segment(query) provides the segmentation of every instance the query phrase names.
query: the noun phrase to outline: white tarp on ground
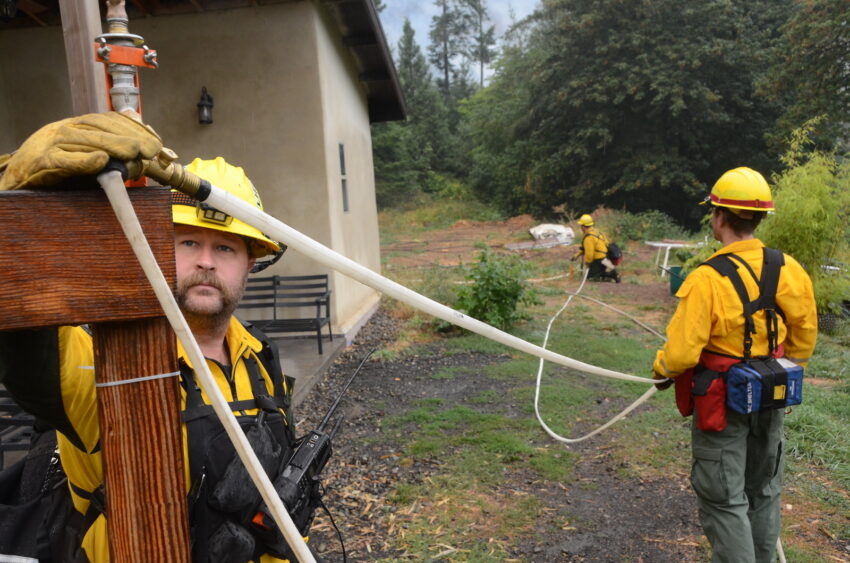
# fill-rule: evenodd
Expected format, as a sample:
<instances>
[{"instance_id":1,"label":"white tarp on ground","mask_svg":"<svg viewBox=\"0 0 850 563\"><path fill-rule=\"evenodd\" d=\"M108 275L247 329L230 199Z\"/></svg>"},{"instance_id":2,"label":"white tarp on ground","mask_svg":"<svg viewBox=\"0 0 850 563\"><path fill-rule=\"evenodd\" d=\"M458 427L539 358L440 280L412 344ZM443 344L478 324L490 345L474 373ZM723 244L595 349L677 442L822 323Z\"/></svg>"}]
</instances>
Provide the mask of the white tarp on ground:
<instances>
[{"instance_id":1,"label":"white tarp on ground","mask_svg":"<svg viewBox=\"0 0 850 563\"><path fill-rule=\"evenodd\" d=\"M573 230L569 227L557 224L540 224L529 229L531 236L536 240L547 240L554 239L563 244L571 244L575 237Z\"/></svg>"}]
</instances>

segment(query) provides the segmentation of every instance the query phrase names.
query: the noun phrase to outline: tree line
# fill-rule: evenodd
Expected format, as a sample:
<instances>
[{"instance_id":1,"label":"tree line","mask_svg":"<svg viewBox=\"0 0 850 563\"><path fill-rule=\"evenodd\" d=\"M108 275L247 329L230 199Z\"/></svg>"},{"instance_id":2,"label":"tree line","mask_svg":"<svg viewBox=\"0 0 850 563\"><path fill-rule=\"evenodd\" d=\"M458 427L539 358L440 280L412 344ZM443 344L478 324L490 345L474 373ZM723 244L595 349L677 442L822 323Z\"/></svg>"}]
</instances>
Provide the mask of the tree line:
<instances>
[{"instance_id":1,"label":"tree line","mask_svg":"<svg viewBox=\"0 0 850 563\"><path fill-rule=\"evenodd\" d=\"M516 22L497 41L484 0L433 0L437 11L431 22L427 48L423 51L408 20L393 54L409 111L408 121L374 125L373 134L377 192L380 206L408 200L417 192L437 191L449 181L463 182L480 199L496 204L505 214L530 213L542 218L553 215L555 208L579 211L604 206L631 211L661 210L685 225L694 225L700 214L693 203L705 195L722 171L745 164L768 174L782 172L781 156L793 131L820 115L811 134L817 150L846 152L850 119L850 13L845 0L543 0L531 16Z\"/></svg>"}]
</instances>

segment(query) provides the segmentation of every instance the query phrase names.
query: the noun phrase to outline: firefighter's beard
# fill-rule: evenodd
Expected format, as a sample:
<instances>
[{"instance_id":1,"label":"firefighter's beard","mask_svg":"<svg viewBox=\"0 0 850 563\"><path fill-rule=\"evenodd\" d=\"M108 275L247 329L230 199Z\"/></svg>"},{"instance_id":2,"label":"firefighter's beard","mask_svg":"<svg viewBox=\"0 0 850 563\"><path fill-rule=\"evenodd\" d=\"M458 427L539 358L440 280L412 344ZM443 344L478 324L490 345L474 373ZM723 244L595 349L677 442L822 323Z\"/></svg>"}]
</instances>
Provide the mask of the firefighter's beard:
<instances>
[{"instance_id":1,"label":"firefighter's beard","mask_svg":"<svg viewBox=\"0 0 850 563\"><path fill-rule=\"evenodd\" d=\"M215 274L207 271L200 271L179 282L177 287L176 300L191 329L195 332L208 332L226 326L238 303L242 296L247 278L247 271L240 283L229 286Z\"/></svg>"}]
</instances>

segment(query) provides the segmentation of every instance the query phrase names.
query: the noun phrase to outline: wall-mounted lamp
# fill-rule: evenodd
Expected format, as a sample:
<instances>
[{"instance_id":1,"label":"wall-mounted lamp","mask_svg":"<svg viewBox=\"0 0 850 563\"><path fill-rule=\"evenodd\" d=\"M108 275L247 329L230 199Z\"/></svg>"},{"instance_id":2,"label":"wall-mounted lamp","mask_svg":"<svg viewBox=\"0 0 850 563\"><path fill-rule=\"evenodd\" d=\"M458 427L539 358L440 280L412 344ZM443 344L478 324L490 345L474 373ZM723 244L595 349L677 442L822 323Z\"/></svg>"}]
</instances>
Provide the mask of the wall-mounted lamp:
<instances>
[{"instance_id":1,"label":"wall-mounted lamp","mask_svg":"<svg viewBox=\"0 0 850 563\"><path fill-rule=\"evenodd\" d=\"M0 0L0 18L4 21L9 21L14 18L17 12L16 0Z\"/></svg>"},{"instance_id":2,"label":"wall-mounted lamp","mask_svg":"<svg viewBox=\"0 0 850 563\"><path fill-rule=\"evenodd\" d=\"M198 118L200 124L210 124L213 122L212 118L213 98L208 93L206 87L202 87L202 91L200 99L197 105L198 109Z\"/></svg>"}]
</instances>

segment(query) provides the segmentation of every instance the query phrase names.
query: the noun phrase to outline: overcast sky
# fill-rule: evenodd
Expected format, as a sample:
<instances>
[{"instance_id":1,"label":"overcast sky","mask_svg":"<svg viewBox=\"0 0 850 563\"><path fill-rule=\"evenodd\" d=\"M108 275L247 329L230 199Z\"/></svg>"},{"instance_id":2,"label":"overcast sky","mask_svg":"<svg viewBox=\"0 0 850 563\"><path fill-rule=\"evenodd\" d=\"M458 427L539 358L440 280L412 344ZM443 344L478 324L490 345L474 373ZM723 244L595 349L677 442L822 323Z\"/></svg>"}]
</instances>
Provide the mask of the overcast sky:
<instances>
[{"instance_id":1,"label":"overcast sky","mask_svg":"<svg viewBox=\"0 0 850 563\"><path fill-rule=\"evenodd\" d=\"M395 55L398 42L401 37L404 19L408 17L415 32L415 40L427 57L428 35L432 17L437 14L437 9L432 0L384 0L386 8L380 15L381 21L387 40ZM511 14L511 9L517 21L530 14L538 3L538 0L486 0L486 5L491 24L495 26L496 36L500 38L512 21Z\"/></svg>"}]
</instances>

